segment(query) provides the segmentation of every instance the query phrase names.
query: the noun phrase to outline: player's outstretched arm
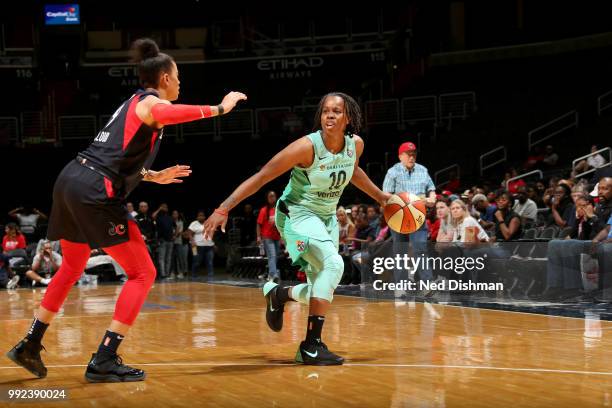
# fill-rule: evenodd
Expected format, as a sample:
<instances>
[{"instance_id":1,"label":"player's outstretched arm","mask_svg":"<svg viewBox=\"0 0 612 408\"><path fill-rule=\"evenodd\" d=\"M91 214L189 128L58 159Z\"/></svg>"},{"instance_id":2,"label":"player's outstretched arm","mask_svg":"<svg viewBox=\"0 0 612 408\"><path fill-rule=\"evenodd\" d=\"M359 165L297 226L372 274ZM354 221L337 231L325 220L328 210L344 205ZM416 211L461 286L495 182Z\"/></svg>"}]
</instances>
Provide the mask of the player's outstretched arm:
<instances>
[{"instance_id":1,"label":"player's outstretched arm","mask_svg":"<svg viewBox=\"0 0 612 408\"><path fill-rule=\"evenodd\" d=\"M296 166L305 167L309 167L312 163L314 159L314 153L312 143L306 136L292 143L280 152L275 155L261 170L246 180L236 188L232 194L222 203L206 221L204 227L206 237L211 237L220 225L223 232L225 232L225 226L228 217L229 211L239 204L239 203L259 190L266 184Z\"/></svg>"},{"instance_id":2,"label":"player's outstretched arm","mask_svg":"<svg viewBox=\"0 0 612 408\"><path fill-rule=\"evenodd\" d=\"M357 154L353 175L351 179L351 183L374 199L383 206L384 206L391 195L390 193L386 193L382 191L374 184L363 170L359 166L359 160L364 149L364 142L359 136L354 135Z\"/></svg>"},{"instance_id":3,"label":"player's outstretched arm","mask_svg":"<svg viewBox=\"0 0 612 408\"><path fill-rule=\"evenodd\" d=\"M137 116L146 124L152 127L159 128L168 125L183 123L211 117L229 113L236 105L239 101L246 100L247 96L242 93L232 91L225 96L220 104L215 106L205 105L194 105L172 104L166 100L160 99L152 95L148 96L137 104L136 111Z\"/></svg>"}]
</instances>

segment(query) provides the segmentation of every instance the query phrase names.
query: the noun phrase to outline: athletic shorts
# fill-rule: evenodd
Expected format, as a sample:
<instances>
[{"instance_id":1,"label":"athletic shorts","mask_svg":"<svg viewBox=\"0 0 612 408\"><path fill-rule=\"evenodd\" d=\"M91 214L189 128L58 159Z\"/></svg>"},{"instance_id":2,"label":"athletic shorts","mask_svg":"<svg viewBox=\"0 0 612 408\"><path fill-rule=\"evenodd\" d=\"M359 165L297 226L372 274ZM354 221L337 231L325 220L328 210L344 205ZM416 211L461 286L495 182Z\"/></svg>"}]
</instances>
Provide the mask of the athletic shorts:
<instances>
[{"instance_id":1,"label":"athletic shorts","mask_svg":"<svg viewBox=\"0 0 612 408\"><path fill-rule=\"evenodd\" d=\"M56 181L53 191L53 201L48 230L48 239L53 240L62 239L78 243L87 243L92 248L100 248L109 247L129 241L127 224L129 215L122 199L116 196L111 180L99 173L81 164L77 160L73 160L65 166Z\"/></svg>"},{"instance_id":2,"label":"athletic shorts","mask_svg":"<svg viewBox=\"0 0 612 408\"><path fill-rule=\"evenodd\" d=\"M305 208L295 205L286 205L284 201L279 199L275 213L276 226L286 244L286 247L293 264L299 266L304 271L318 272L318 267L326 256L338 253L339 229L335 213L326 217L322 217ZM319 246L318 251L310 251L313 245ZM316 253L316 257L321 259L312 259L312 253Z\"/></svg>"}]
</instances>

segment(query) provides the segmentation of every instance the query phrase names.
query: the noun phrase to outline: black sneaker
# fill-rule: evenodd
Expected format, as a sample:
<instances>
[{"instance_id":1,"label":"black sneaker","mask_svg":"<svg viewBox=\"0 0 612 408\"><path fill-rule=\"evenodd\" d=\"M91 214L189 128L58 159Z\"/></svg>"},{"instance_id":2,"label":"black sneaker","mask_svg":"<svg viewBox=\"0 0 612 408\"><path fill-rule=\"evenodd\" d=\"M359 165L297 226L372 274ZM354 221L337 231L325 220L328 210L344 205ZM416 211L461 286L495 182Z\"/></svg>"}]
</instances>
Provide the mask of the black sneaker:
<instances>
[{"instance_id":1,"label":"black sneaker","mask_svg":"<svg viewBox=\"0 0 612 408\"><path fill-rule=\"evenodd\" d=\"M263 288L263 292L266 300L266 321L271 330L277 332L281 331L283 324L284 303L281 303L278 299L277 295L280 287L274 282L270 281L265 284Z\"/></svg>"},{"instance_id":2,"label":"black sneaker","mask_svg":"<svg viewBox=\"0 0 612 408\"><path fill-rule=\"evenodd\" d=\"M7 357L18 365L26 369L39 378L44 378L47 374L47 370L40 356L40 351L45 348L39 343L30 341L26 338L24 338L8 352L6 354Z\"/></svg>"},{"instance_id":3,"label":"black sneaker","mask_svg":"<svg viewBox=\"0 0 612 408\"><path fill-rule=\"evenodd\" d=\"M123 364L121 357L117 355L111 356L103 356L98 358L96 353L94 353L86 369L85 377L88 381L93 383L110 382L130 382L141 381L145 379L146 375L144 371L139 369L133 368Z\"/></svg>"},{"instance_id":4,"label":"black sneaker","mask_svg":"<svg viewBox=\"0 0 612 408\"><path fill-rule=\"evenodd\" d=\"M342 365L344 362L344 358L329 351L326 345L322 342L315 344L308 344L304 341L302 341L296 354L295 361L302 364L309 365L325 366L330 365Z\"/></svg>"}]
</instances>

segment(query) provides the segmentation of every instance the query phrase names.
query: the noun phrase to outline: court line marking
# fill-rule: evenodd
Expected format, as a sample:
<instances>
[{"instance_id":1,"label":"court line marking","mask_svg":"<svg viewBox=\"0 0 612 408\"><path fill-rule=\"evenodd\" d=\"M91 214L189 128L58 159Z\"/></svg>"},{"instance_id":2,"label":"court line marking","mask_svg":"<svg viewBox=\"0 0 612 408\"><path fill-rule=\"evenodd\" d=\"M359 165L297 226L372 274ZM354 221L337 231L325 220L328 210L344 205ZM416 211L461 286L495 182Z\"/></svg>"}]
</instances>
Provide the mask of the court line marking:
<instances>
[{"instance_id":1,"label":"court line marking","mask_svg":"<svg viewBox=\"0 0 612 408\"><path fill-rule=\"evenodd\" d=\"M361 367L384 368L406 368L439 369L455 369L478 370L521 372L541 373L564 374L597 375L608 376L612 376L612 372L559 369L533 368L511 367L480 366L458 365L409 364L345 363L342 367ZM218 363L210 362L186 362L184 363L134 363L133 366L164 367L221 367L228 366L251 367L312 367L294 363L264 363L222 362ZM85 364L68 364L64 365L48 365L47 368L83 368L88 366ZM16 366L0 366L0 369L22 369L22 367ZM315 365L311 368L317 368Z\"/></svg>"}]
</instances>

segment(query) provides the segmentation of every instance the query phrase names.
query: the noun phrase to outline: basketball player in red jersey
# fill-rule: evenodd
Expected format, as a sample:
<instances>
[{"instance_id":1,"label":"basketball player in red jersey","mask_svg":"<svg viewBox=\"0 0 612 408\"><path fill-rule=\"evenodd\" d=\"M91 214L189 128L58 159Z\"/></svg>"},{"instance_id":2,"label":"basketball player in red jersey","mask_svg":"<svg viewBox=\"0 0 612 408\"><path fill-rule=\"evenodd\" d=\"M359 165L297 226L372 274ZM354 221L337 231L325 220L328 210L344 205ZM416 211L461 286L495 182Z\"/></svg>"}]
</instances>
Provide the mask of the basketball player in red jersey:
<instances>
[{"instance_id":1,"label":"basketball player in red jersey","mask_svg":"<svg viewBox=\"0 0 612 408\"><path fill-rule=\"evenodd\" d=\"M192 172L188 166L177 165L157 172L150 169L159 148L165 125L182 123L228 113L247 96L238 92L229 92L218 106L174 105L169 102L178 99L180 84L177 67L172 57L160 52L155 42L149 39L136 40L134 49L139 66L140 83L144 87L119 107L91 144L63 169L56 181L53 192L53 203L48 232L49 240L60 240L64 260L47 290L26 337L6 354L9 358L41 379L48 374L40 355L42 337L66 298L70 289L82 274L92 248L102 248L122 266L129 277L117 300L113 319L101 342L97 352L93 354L85 373L86 379L91 382L141 381L145 378L145 371L124 365L116 351L135 320L155 279L156 271L137 225L124 206L125 197L143 180L162 184L179 183Z\"/></svg>"}]
</instances>

